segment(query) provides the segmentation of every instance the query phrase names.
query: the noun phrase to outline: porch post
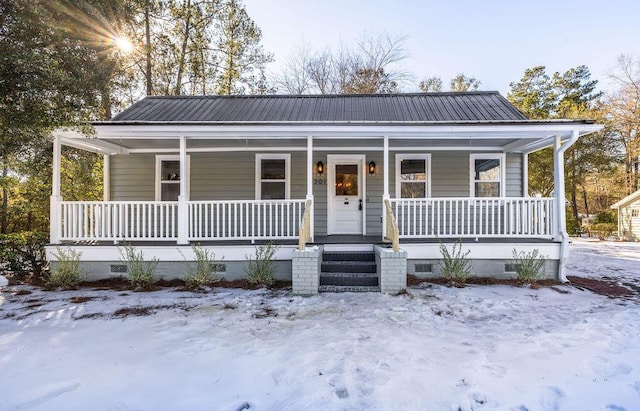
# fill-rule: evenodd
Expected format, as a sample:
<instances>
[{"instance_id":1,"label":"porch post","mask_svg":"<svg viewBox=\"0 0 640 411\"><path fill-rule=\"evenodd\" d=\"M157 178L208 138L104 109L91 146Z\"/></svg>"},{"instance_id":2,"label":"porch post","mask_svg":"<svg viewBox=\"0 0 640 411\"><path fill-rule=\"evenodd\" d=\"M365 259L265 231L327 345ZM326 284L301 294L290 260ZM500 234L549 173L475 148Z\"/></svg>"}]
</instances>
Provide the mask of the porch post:
<instances>
[{"instance_id":1,"label":"porch post","mask_svg":"<svg viewBox=\"0 0 640 411\"><path fill-rule=\"evenodd\" d=\"M106 153L103 157L103 199L106 203L106 201L110 201L110 155Z\"/></svg>"},{"instance_id":2,"label":"porch post","mask_svg":"<svg viewBox=\"0 0 640 411\"><path fill-rule=\"evenodd\" d=\"M188 175L187 170L186 139L186 137L181 136L179 141L180 145L179 153L180 175L180 193L178 197L178 212L177 221L178 225L177 230L177 244L188 244L188 207L187 203L188 199L188 190L187 179Z\"/></svg>"},{"instance_id":3,"label":"porch post","mask_svg":"<svg viewBox=\"0 0 640 411\"><path fill-rule=\"evenodd\" d=\"M310 221L310 233L309 233L312 243L314 240L314 211L315 203L314 205L313 186L313 136L309 135L307 138L307 187L306 200L311 200Z\"/></svg>"},{"instance_id":4,"label":"porch post","mask_svg":"<svg viewBox=\"0 0 640 411\"><path fill-rule=\"evenodd\" d=\"M384 136L383 145L383 202L382 225L382 241L387 237L386 228L386 211L384 207L384 201L390 198L389 191L389 140L388 136Z\"/></svg>"},{"instance_id":5,"label":"porch post","mask_svg":"<svg viewBox=\"0 0 640 411\"><path fill-rule=\"evenodd\" d=\"M523 197L529 197L528 186L528 153L523 153L522 156L522 188L522 193Z\"/></svg>"},{"instance_id":6,"label":"porch post","mask_svg":"<svg viewBox=\"0 0 640 411\"><path fill-rule=\"evenodd\" d=\"M566 208L565 201L564 161L564 150L561 150L562 146L561 136L556 135L554 143L554 187L556 206L556 239L563 239L563 233L566 233L566 216L565 212Z\"/></svg>"},{"instance_id":7,"label":"porch post","mask_svg":"<svg viewBox=\"0 0 640 411\"><path fill-rule=\"evenodd\" d=\"M50 197L50 240L51 244L60 244L60 240L62 228L61 204L59 203L63 200L61 194L61 141L59 136L55 136L53 140L52 182L52 193Z\"/></svg>"}]
</instances>

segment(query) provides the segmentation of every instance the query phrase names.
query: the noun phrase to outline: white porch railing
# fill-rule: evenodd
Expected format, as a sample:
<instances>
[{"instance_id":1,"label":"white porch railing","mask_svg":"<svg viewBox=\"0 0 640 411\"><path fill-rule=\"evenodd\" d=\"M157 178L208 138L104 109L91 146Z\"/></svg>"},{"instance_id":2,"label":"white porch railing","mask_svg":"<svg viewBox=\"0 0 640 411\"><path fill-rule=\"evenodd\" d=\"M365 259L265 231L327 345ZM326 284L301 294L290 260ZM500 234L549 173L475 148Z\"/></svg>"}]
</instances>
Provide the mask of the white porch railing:
<instances>
[{"instance_id":1,"label":"white porch railing","mask_svg":"<svg viewBox=\"0 0 640 411\"><path fill-rule=\"evenodd\" d=\"M303 217L306 200L249 200L227 201L188 201L188 213L189 217L188 234L189 240L243 240L266 239L294 239L298 238L300 223Z\"/></svg>"},{"instance_id":2,"label":"white porch railing","mask_svg":"<svg viewBox=\"0 0 640 411\"><path fill-rule=\"evenodd\" d=\"M400 238L475 237L512 237L549 238L555 236L554 199L550 198L423 198L419 199L389 199L397 222Z\"/></svg>"},{"instance_id":3,"label":"white porch railing","mask_svg":"<svg viewBox=\"0 0 640 411\"><path fill-rule=\"evenodd\" d=\"M106 240L175 240L177 236L177 202L135 201L90 201L78 202L64 201L60 203L61 209L61 240L91 241Z\"/></svg>"},{"instance_id":4,"label":"white porch railing","mask_svg":"<svg viewBox=\"0 0 640 411\"><path fill-rule=\"evenodd\" d=\"M142 201L64 201L60 203L60 240L75 241L113 241L120 240L143 241L176 241L178 237L179 209L178 202ZM186 220L188 240L244 240L267 239L297 239L305 208L305 199L300 200L256 200L220 201L188 201Z\"/></svg>"}]
</instances>

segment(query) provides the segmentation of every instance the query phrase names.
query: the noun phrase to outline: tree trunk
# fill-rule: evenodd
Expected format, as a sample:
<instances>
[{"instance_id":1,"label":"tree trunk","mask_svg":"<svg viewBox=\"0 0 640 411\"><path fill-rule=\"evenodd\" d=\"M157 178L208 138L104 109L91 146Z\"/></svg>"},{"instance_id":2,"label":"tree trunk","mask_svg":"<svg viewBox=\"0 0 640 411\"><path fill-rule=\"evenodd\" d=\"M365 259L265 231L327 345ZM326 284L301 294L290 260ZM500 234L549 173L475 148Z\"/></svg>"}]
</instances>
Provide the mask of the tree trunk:
<instances>
[{"instance_id":1,"label":"tree trunk","mask_svg":"<svg viewBox=\"0 0 640 411\"><path fill-rule=\"evenodd\" d=\"M585 215L588 217L590 213L589 212L588 197L586 189L586 188L583 184L582 189L583 198L585 210Z\"/></svg>"},{"instance_id":2,"label":"tree trunk","mask_svg":"<svg viewBox=\"0 0 640 411\"><path fill-rule=\"evenodd\" d=\"M146 95L153 95L152 84L152 75L151 46L150 23L150 0L146 0L145 7L145 41L146 63L146 71L145 75L146 79Z\"/></svg>"},{"instance_id":3,"label":"tree trunk","mask_svg":"<svg viewBox=\"0 0 640 411\"><path fill-rule=\"evenodd\" d=\"M7 234L8 216L8 190L5 183L2 189L2 201L1 208L0 229L0 233ZM8 176L8 167L5 165L2 172L2 177L5 178Z\"/></svg>"},{"instance_id":4,"label":"tree trunk","mask_svg":"<svg viewBox=\"0 0 640 411\"><path fill-rule=\"evenodd\" d=\"M180 95L181 91L181 87L182 79L186 57L187 49L191 27L191 1L187 0L187 3L185 4L186 12L186 16L184 22L184 34L183 41L181 47L178 65L178 69L176 83L174 90L174 95Z\"/></svg>"}]
</instances>

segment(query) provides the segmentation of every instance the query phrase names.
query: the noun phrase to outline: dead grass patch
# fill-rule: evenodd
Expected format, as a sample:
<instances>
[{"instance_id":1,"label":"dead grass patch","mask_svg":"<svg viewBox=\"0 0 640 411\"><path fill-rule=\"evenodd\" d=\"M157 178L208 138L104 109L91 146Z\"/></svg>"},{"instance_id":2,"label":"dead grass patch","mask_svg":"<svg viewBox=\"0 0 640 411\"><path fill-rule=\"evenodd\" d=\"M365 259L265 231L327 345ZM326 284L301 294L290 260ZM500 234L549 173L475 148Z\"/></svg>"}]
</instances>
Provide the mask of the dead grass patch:
<instances>
[{"instance_id":1,"label":"dead grass patch","mask_svg":"<svg viewBox=\"0 0 640 411\"><path fill-rule=\"evenodd\" d=\"M74 304L80 304L97 299L99 297L83 296L76 296L69 298L68 301Z\"/></svg>"},{"instance_id":2,"label":"dead grass patch","mask_svg":"<svg viewBox=\"0 0 640 411\"><path fill-rule=\"evenodd\" d=\"M568 276L568 279L575 288L582 289L587 289L597 294L609 297L610 298L628 298L638 296L638 293L628 288L622 287L611 280L587 278L586 277Z\"/></svg>"}]
</instances>

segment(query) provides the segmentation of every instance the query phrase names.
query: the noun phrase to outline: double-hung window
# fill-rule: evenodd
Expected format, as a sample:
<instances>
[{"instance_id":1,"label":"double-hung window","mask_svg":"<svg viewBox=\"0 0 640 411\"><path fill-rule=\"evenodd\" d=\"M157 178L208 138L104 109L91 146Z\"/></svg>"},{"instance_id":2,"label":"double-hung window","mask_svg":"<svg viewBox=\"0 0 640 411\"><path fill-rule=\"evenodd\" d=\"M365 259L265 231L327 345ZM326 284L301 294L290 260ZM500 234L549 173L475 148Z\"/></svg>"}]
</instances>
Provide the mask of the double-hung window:
<instances>
[{"instance_id":1,"label":"double-hung window","mask_svg":"<svg viewBox=\"0 0 640 411\"><path fill-rule=\"evenodd\" d=\"M290 154L256 154L256 199L260 200L279 199L286 199L290 198Z\"/></svg>"},{"instance_id":2,"label":"double-hung window","mask_svg":"<svg viewBox=\"0 0 640 411\"><path fill-rule=\"evenodd\" d=\"M180 193L180 182L181 178L180 171L180 165L179 156L171 155L160 155L156 157L156 184L155 197L156 201L177 201ZM187 170L189 170L189 157L187 157ZM186 177L188 182L188 174Z\"/></svg>"},{"instance_id":3,"label":"double-hung window","mask_svg":"<svg viewBox=\"0 0 640 411\"><path fill-rule=\"evenodd\" d=\"M430 197L430 154L396 154L396 198L423 198Z\"/></svg>"},{"instance_id":4,"label":"double-hung window","mask_svg":"<svg viewBox=\"0 0 640 411\"><path fill-rule=\"evenodd\" d=\"M504 166L505 158L503 154L470 154L471 186L470 188L472 197L504 197L505 189L505 171Z\"/></svg>"}]
</instances>

